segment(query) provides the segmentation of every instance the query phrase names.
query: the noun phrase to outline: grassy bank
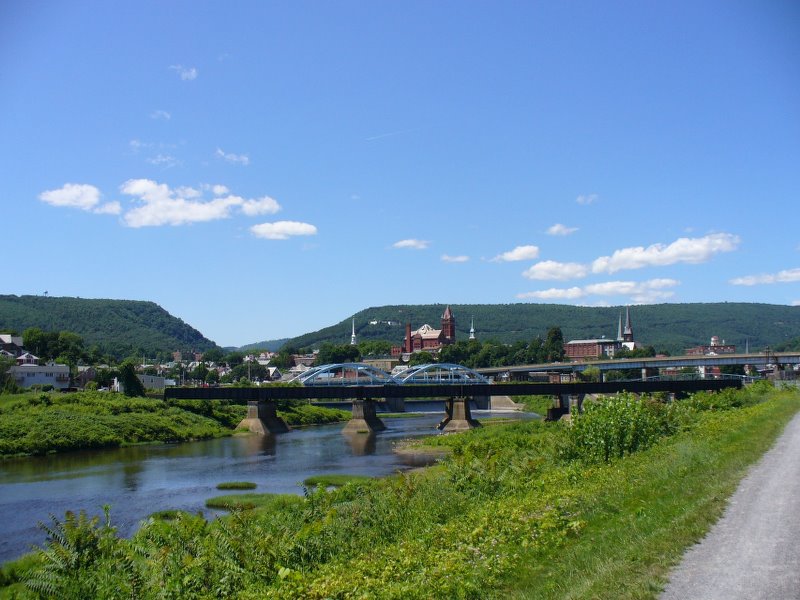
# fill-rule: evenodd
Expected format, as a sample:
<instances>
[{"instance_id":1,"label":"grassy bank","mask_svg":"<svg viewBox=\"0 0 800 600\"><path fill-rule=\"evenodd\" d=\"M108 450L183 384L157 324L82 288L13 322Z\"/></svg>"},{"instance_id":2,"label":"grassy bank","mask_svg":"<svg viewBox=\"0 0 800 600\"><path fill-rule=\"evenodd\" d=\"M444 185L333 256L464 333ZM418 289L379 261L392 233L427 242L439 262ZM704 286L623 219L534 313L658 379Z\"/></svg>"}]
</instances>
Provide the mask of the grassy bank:
<instances>
[{"instance_id":1,"label":"grassy bank","mask_svg":"<svg viewBox=\"0 0 800 600\"><path fill-rule=\"evenodd\" d=\"M83 449L96 449L151 442L178 442L230 435L246 414L246 407L226 401L176 400L165 401L151 398L129 398L117 393L87 391L67 394L57 393L32 393L0 396L0 456L32 455ZM349 412L286 402L278 413L292 426L307 425L345 420L351 417Z\"/></svg>"},{"instance_id":2,"label":"grassy bank","mask_svg":"<svg viewBox=\"0 0 800 600\"><path fill-rule=\"evenodd\" d=\"M705 394L669 405L622 396L593 405L572 426L531 421L483 428L465 434L437 437L433 443L450 449L447 457L435 468L381 480L350 483L332 491L318 487L298 501L264 506L210 522L196 516L179 514L173 521L148 521L131 540L120 539L111 524L89 523L74 514L52 525L53 537L30 571L8 568L16 590L60 590L67 597L302 598L641 598L656 597L668 569L719 514L725 500L747 468L767 449L800 405L798 392L778 392L761 385L748 391Z\"/></svg>"}]
</instances>

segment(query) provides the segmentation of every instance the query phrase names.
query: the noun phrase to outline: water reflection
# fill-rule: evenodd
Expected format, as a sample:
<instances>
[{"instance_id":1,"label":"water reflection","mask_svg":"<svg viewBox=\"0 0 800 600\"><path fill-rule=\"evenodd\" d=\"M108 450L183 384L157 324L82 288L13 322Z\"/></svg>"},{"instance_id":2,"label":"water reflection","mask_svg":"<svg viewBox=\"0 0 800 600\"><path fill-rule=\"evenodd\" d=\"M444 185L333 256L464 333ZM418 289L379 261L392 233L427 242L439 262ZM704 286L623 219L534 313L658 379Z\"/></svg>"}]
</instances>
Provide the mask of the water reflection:
<instances>
[{"instance_id":1,"label":"water reflection","mask_svg":"<svg viewBox=\"0 0 800 600\"><path fill-rule=\"evenodd\" d=\"M375 454L377 446L376 441L377 435L373 432L367 433L349 432L343 434L352 451L353 456L361 456Z\"/></svg>"}]
</instances>

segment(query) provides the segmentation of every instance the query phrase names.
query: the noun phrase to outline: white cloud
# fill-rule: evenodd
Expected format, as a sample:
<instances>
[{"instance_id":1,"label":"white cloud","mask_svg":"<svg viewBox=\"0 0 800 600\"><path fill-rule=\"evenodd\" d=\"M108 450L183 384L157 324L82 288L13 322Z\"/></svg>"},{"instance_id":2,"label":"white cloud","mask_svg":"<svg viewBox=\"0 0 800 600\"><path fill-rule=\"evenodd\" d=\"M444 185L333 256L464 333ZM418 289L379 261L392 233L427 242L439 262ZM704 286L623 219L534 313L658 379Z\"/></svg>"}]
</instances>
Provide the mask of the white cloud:
<instances>
[{"instance_id":1,"label":"white cloud","mask_svg":"<svg viewBox=\"0 0 800 600\"><path fill-rule=\"evenodd\" d=\"M257 224L251 227L250 231L257 237L275 240L283 240L287 239L291 236L305 236L317 234L317 228L313 225L306 223L291 221L277 221L279 222Z\"/></svg>"},{"instance_id":2,"label":"white cloud","mask_svg":"<svg viewBox=\"0 0 800 600\"><path fill-rule=\"evenodd\" d=\"M97 214L108 214L117 215L121 213L122 209L121 204L117 201L113 201L100 205L92 211Z\"/></svg>"},{"instance_id":3,"label":"white cloud","mask_svg":"<svg viewBox=\"0 0 800 600\"><path fill-rule=\"evenodd\" d=\"M239 164L245 166L249 165L250 161L248 156L243 154L226 153L221 149L217 147L215 154L218 157L223 159L227 162L234 164Z\"/></svg>"},{"instance_id":4,"label":"white cloud","mask_svg":"<svg viewBox=\"0 0 800 600\"><path fill-rule=\"evenodd\" d=\"M429 241L413 239L405 239L394 243L392 246L395 248L404 249L412 249L421 250L426 249L430 245Z\"/></svg>"},{"instance_id":5,"label":"white cloud","mask_svg":"<svg viewBox=\"0 0 800 600\"><path fill-rule=\"evenodd\" d=\"M181 65L172 65L168 68L175 71L179 76L181 80L186 81L190 81L196 79L198 75L198 70L194 67L185 67Z\"/></svg>"},{"instance_id":6,"label":"white cloud","mask_svg":"<svg viewBox=\"0 0 800 600\"><path fill-rule=\"evenodd\" d=\"M242 201L241 209L243 213L249 216L253 216L265 214L276 214L281 208L278 202L272 198L265 196L259 199Z\"/></svg>"},{"instance_id":7,"label":"white cloud","mask_svg":"<svg viewBox=\"0 0 800 600\"><path fill-rule=\"evenodd\" d=\"M791 302L792 307L793 306L800 306L800 300L795 300Z\"/></svg>"},{"instance_id":8,"label":"white cloud","mask_svg":"<svg viewBox=\"0 0 800 600\"><path fill-rule=\"evenodd\" d=\"M176 226L197 222L204 222L228 218L233 210L237 208L243 213L249 216L280 211L280 205L275 201L267 197L249 200L233 195L217 197L207 201L201 199L201 192L191 187L181 187L171 190L168 186L145 178L126 181L120 188L121 192L138 200L140 204L126 212L123 218L125 223L131 227L157 226L168 225Z\"/></svg>"},{"instance_id":9,"label":"white cloud","mask_svg":"<svg viewBox=\"0 0 800 600\"><path fill-rule=\"evenodd\" d=\"M76 208L87 211L91 210L99 203L101 196L100 190L95 186L87 184L82 184L68 183L58 189L45 191L38 196L40 200L54 206Z\"/></svg>"},{"instance_id":10,"label":"white cloud","mask_svg":"<svg viewBox=\"0 0 800 600\"><path fill-rule=\"evenodd\" d=\"M545 290L529 292L517 294L517 298L522 299L534 298L546 300L567 299L573 299L582 298L585 294L581 287L573 287L571 288L552 288Z\"/></svg>"},{"instance_id":11,"label":"white cloud","mask_svg":"<svg viewBox=\"0 0 800 600\"><path fill-rule=\"evenodd\" d=\"M587 266L579 263L562 263L548 260L537 263L526 270L522 273L524 277L537 280L564 280L575 279L584 277L588 274L589 270Z\"/></svg>"},{"instance_id":12,"label":"white cloud","mask_svg":"<svg viewBox=\"0 0 800 600\"><path fill-rule=\"evenodd\" d=\"M150 114L150 118L154 120L171 120L171 114L167 111L158 109L160 110L155 110Z\"/></svg>"},{"instance_id":13,"label":"white cloud","mask_svg":"<svg viewBox=\"0 0 800 600\"><path fill-rule=\"evenodd\" d=\"M773 274L767 274L751 275L732 279L728 282L735 285L751 286L763 284L788 283L800 281L800 267L791 269L783 270Z\"/></svg>"},{"instance_id":14,"label":"white cloud","mask_svg":"<svg viewBox=\"0 0 800 600\"><path fill-rule=\"evenodd\" d=\"M444 254L440 257L443 262L454 263L464 263L469 261L469 256L462 255L452 256Z\"/></svg>"},{"instance_id":15,"label":"white cloud","mask_svg":"<svg viewBox=\"0 0 800 600\"><path fill-rule=\"evenodd\" d=\"M576 199L576 203L583 205L588 205L594 203L598 198L598 194L588 194L586 195L579 195Z\"/></svg>"},{"instance_id":16,"label":"white cloud","mask_svg":"<svg viewBox=\"0 0 800 600\"><path fill-rule=\"evenodd\" d=\"M215 195L223 195L228 193L229 191L227 187L226 186L217 184L211 187L212 190Z\"/></svg>"},{"instance_id":17,"label":"white cloud","mask_svg":"<svg viewBox=\"0 0 800 600\"><path fill-rule=\"evenodd\" d=\"M494 262L510 262L536 259L539 254L539 247L532 245L524 245L522 246L518 246L511 250L503 253L491 259Z\"/></svg>"},{"instance_id":18,"label":"white cloud","mask_svg":"<svg viewBox=\"0 0 800 600\"><path fill-rule=\"evenodd\" d=\"M652 266L662 266L680 263L691 263L695 264L708 261L713 255L723 252L729 252L735 250L740 242L739 237L728 233L717 233L698 238L681 238L668 245L658 243L647 247L633 247L617 250L610 256L599 257L592 263L592 272L597 273L613 273L621 270L634 269Z\"/></svg>"},{"instance_id":19,"label":"white cloud","mask_svg":"<svg viewBox=\"0 0 800 600\"><path fill-rule=\"evenodd\" d=\"M566 227L564 224L556 223L547 229L547 234L555 236L566 236L576 232L579 228L571 227Z\"/></svg>"},{"instance_id":20,"label":"white cloud","mask_svg":"<svg viewBox=\"0 0 800 600\"><path fill-rule=\"evenodd\" d=\"M640 282L628 281L613 281L587 285L583 287L555 288L518 294L517 297L521 299L532 298L548 300L572 300L592 296L628 296L630 300L636 303L643 304L664 300L673 296L674 292L670 288L680 285L678 280L662 278Z\"/></svg>"}]
</instances>

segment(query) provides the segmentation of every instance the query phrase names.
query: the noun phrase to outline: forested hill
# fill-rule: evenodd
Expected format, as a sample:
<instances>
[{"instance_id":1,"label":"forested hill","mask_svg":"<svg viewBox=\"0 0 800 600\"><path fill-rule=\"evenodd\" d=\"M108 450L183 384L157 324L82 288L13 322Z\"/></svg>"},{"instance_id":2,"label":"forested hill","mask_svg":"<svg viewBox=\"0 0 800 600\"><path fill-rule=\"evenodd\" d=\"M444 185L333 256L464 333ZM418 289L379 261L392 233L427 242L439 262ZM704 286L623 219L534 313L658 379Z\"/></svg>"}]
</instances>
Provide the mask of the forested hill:
<instances>
[{"instance_id":1,"label":"forested hill","mask_svg":"<svg viewBox=\"0 0 800 600\"><path fill-rule=\"evenodd\" d=\"M766 345L774 346L800 336L800 306L793 306L747 303L695 303L691 304L666 304L631 306L630 313L635 339L645 345L652 345L658 350L676 354L688 347L708 343L712 335L738 346L743 352L748 341L751 351L761 351ZM561 326L565 340L607 337L615 338L622 307L585 307L547 304L455 305L450 306L456 318L457 339L468 339L471 320L473 316L478 340L495 340L506 344L520 340L529 341L538 336L544 337L551 326ZM368 308L354 315L358 341L387 340L400 344L404 336L405 323L410 322L414 330L425 322L438 329L446 305L394 305ZM319 347L323 343L345 344L350 342L351 316L335 325L291 339L287 345L299 348Z\"/></svg>"},{"instance_id":2,"label":"forested hill","mask_svg":"<svg viewBox=\"0 0 800 600\"><path fill-rule=\"evenodd\" d=\"M187 351L195 350L201 351L217 347L214 342L204 337L201 333L153 302L128 300L88 299L64 297L0 295L0 330L14 330L21 335L25 329L37 327L45 331L71 331L81 336L87 348L97 344L101 351L120 358L128 356L145 354L149 356L163 355L176 350Z\"/></svg>"}]
</instances>

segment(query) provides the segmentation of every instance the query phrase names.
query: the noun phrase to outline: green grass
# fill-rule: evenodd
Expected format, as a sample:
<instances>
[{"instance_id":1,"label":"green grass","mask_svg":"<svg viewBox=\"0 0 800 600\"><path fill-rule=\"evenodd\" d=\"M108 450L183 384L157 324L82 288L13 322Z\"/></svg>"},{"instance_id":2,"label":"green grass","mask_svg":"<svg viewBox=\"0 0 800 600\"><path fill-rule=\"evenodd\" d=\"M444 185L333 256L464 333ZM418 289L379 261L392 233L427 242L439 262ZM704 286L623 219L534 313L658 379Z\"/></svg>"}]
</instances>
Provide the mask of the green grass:
<instances>
[{"instance_id":1,"label":"green grass","mask_svg":"<svg viewBox=\"0 0 800 600\"><path fill-rule=\"evenodd\" d=\"M150 518L160 520L164 520L168 521L175 520L181 514L186 514L185 511L182 511L174 509L167 509L161 510L155 512L150 515Z\"/></svg>"},{"instance_id":2,"label":"green grass","mask_svg":"<svg viewBox=\"0 0 800 600\"><path fill-rule=\"evenodd\" d=\"M335 474L323 474L309 477L305 479L303 483L309 487L323 486L324 487L340 487L350 483L362 483L374 480L370 477L361 475Z\"/></svg>"},{"instance_id":3,"label":"green grass","mask_svg":"<svg viewBox=\"0 0 800 600\"><path fill-rule=\"evenodd\" d=\"M248 510L259 509L263 511L271 511L284 509L302 502L303 498L300 496L289 494L251 493L243 493L245 494L223 495L207 499L205 503L207 508L226 510Z\"/></svg>"},{"instance_id":4,"label":"green grass","mask_svg":"<svg viewBox=\"0 0 800 600\"><path fill-rule=\"evenodd\" d=\"M220 490L249 490L257 488L257 484L252 482L235 481L233 482L224 482L217 484L216 488Z\"/></svg>"},{"instance_id":5,"label":"green grass","mask_svg":"<svg viewBox=\"0 0 800 600\"><path fill-rule=\"evenodd\" d=\"M596 483L572 488L586 503L581 515L585 522L580 535L560 546L522 554L499 598L656 598L665 584L670 568L677 564L688 547L700 540L721 515L727 500L749 468L768 449L800 406L796 395L781 394L775 401L741 410L738 414L722 413L703 415L695 429L669 439L648 451L582 475Z\"/></svg>"}]
</instances>

